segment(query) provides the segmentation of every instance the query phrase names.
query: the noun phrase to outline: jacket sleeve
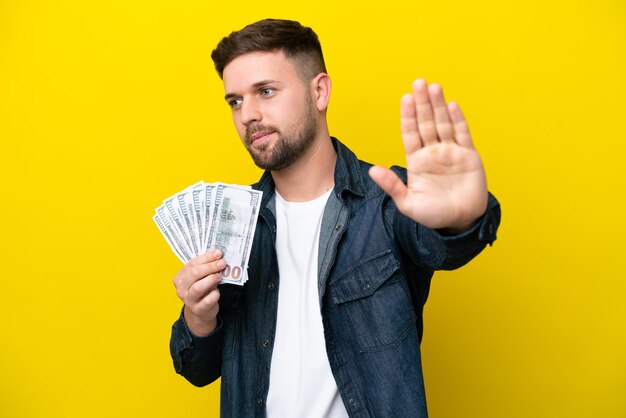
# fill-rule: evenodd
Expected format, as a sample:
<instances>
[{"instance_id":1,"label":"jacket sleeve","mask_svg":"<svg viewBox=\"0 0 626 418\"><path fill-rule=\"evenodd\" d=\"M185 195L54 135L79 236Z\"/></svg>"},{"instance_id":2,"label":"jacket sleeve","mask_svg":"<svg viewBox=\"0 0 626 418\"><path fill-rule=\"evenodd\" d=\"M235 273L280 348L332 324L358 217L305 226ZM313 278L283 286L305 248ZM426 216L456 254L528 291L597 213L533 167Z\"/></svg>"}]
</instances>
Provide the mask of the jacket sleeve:
<instances>
[{"instance_id":1,"label":"jacket sleeve","mask_svg":"<svg viewBox=\"0 0 626 418\"><path fill-rule=\"evenodd\" d=\"M496 238L496 233L500 223L501 215L500 205L494 196L490 194L486 211L469 230L453 235L447 234L442 231L430 229L415 222L397 211L394 217L394 232L396 239L405 252L412 258L415 263L435 270L451 270L462 266L470 261L484 249L487 244L492 245Z\"/></svg>"},{"instance_id":2,"label":"jacket sleeve","mask_svg":"<svg viewBox=\"0 0 626 418\"><path fill-rule=\"evenodd\" d=\"M199 387L204 386L211 383L221 376L222 354L222 341L223 337L222 322L218 314L218 326L210 335L203 337L196 336L187 328L182 311L179 319L173 324L170 342L170 352L173 360L175 371L183 376L192 384Z\"/></svg>"}]
</instances>

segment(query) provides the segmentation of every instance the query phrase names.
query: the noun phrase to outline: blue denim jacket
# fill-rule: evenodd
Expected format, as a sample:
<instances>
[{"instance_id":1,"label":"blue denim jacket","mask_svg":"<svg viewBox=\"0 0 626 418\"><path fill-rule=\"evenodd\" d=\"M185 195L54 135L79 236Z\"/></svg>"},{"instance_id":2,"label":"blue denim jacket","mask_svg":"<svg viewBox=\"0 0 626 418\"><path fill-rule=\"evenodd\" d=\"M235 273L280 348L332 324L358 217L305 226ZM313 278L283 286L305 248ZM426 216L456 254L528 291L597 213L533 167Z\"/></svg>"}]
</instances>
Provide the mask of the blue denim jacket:
<instances>
[{"instance_id":1,"label":"blue denim jacket","mask_svg":"<svg viewBox=\"0 0 626 418\"><path fill-rule=\"evenodd\" d=\"M500 219L499 203L490 194L487 212L470 230L458 235L449 236L415 223L400 213L391 199L370 178L367 172L371 165L361 161L345 146L333 138L338 157L335 170L335 187L324 211L319 247L319 297L328 359L343 402L350 417L427 417L420 353L423 307L427 299L432 275L436 269L454 269L468 262L495 239ZM264 417L277 315L279 276L275 248L276 223L274 205L274 186L271 175L266 172L254 187L264 192L249 265L249 280L245 286L222 285L218 328L208 337L197 337L191 334L181 317L173 324L170 348L175 370L196 386L207 385L221 376L221 417ZM405 179L405 170L394 166L393 170Z\"/></svg>"}]
</instances>

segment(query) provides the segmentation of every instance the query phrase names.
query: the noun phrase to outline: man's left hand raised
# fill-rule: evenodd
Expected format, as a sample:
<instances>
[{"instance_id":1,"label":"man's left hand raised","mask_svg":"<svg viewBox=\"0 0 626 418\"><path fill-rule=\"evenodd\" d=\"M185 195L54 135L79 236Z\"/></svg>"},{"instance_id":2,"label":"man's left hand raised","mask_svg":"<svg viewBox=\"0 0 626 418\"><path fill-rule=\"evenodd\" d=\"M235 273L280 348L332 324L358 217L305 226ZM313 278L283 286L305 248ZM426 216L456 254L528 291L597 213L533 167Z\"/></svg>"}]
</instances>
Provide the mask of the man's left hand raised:
<instances>
[{"instance_id":1,"label":"man's left hand raised","mask_svg":"<svg viewBox=\"0 0 626 418\"><path fill-rule=\"evenodd\" d=\"M413 94L405 94L401 101L401 131L406 154L407 166L407 182L406 186L390 169L378 166L372 167L369 173L372 178L394 201L401 212L424 226L434 229L447 229L454 233L468 229L486 210L488 198L485 173L480 157L473 144L466 121L458 105L454 101L446 104L441 87L437 84L427 84L425 80L419 79L412 82Z\"/></svg>"}]
</instances>

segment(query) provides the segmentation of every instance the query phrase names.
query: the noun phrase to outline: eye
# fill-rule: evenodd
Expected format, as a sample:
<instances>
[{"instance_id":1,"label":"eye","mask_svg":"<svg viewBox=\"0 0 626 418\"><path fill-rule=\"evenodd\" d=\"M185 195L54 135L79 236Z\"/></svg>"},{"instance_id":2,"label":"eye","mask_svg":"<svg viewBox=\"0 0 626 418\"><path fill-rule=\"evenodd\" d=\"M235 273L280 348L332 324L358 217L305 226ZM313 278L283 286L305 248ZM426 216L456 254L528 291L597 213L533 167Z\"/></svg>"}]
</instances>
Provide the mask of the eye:
<instances>
[{"instance_id":1,"label":"eye","mask_svg":"<svg viewBox=\"0 0 626 418\"><path fill-rule=\"evenodd\" d=\"M236 108L240 106L242 102L242 99L240 98L233 98L227 102L230 107L232 108Z\"/></svg>"},{"instance_id":2,"label":"eye","mask_svg":"<svg viewBox=\"0 0 626 418\"><path fill-rule=\"evenodd\" d=\"M271 96L276 91L272 88L267 87L262 89L261 90L261 95L264 96Z\"/></svg>"}]
</instances>

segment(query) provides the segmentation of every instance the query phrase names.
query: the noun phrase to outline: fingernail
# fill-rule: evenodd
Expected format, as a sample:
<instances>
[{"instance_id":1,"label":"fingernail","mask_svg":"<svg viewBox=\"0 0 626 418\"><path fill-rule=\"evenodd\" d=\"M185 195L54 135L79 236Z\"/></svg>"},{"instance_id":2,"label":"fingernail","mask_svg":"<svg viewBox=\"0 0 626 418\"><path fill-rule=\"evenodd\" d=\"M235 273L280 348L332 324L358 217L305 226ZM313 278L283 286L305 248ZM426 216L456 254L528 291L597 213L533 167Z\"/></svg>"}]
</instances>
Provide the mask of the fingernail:
<instances>
[{"instance_id":1,"label":"fingernail","mask_svg":"<svg viewBox=\"0 0 626 418\"><path fill-rule=\"evenodd\" d=\"M222 256L222 252L218 249L215 249L213 253L214 256L216 257L220 257Z\"/></svg>"},{"instance_id":2,"label":"fingernail","mask_svg":"<svg viewBox=\"0 0 626 418\"><path fill-rule=\"evenodd\" d=\"M413 83L413 87L416 88L421 88L427 84L426 80L423 78L417 78Z\"/></svg>"},{"instance_id":3,"label":"fingernail","mask_svg":"<svg viewBox=\"0 0 626 418\"><path fill-rule=\"evenodd\" d=\"M221 259L219 260L218 260L216 264L218 268L222 269L222 268L226 267L226 263L225 260Z\"/></svg>"}]
</instances>

